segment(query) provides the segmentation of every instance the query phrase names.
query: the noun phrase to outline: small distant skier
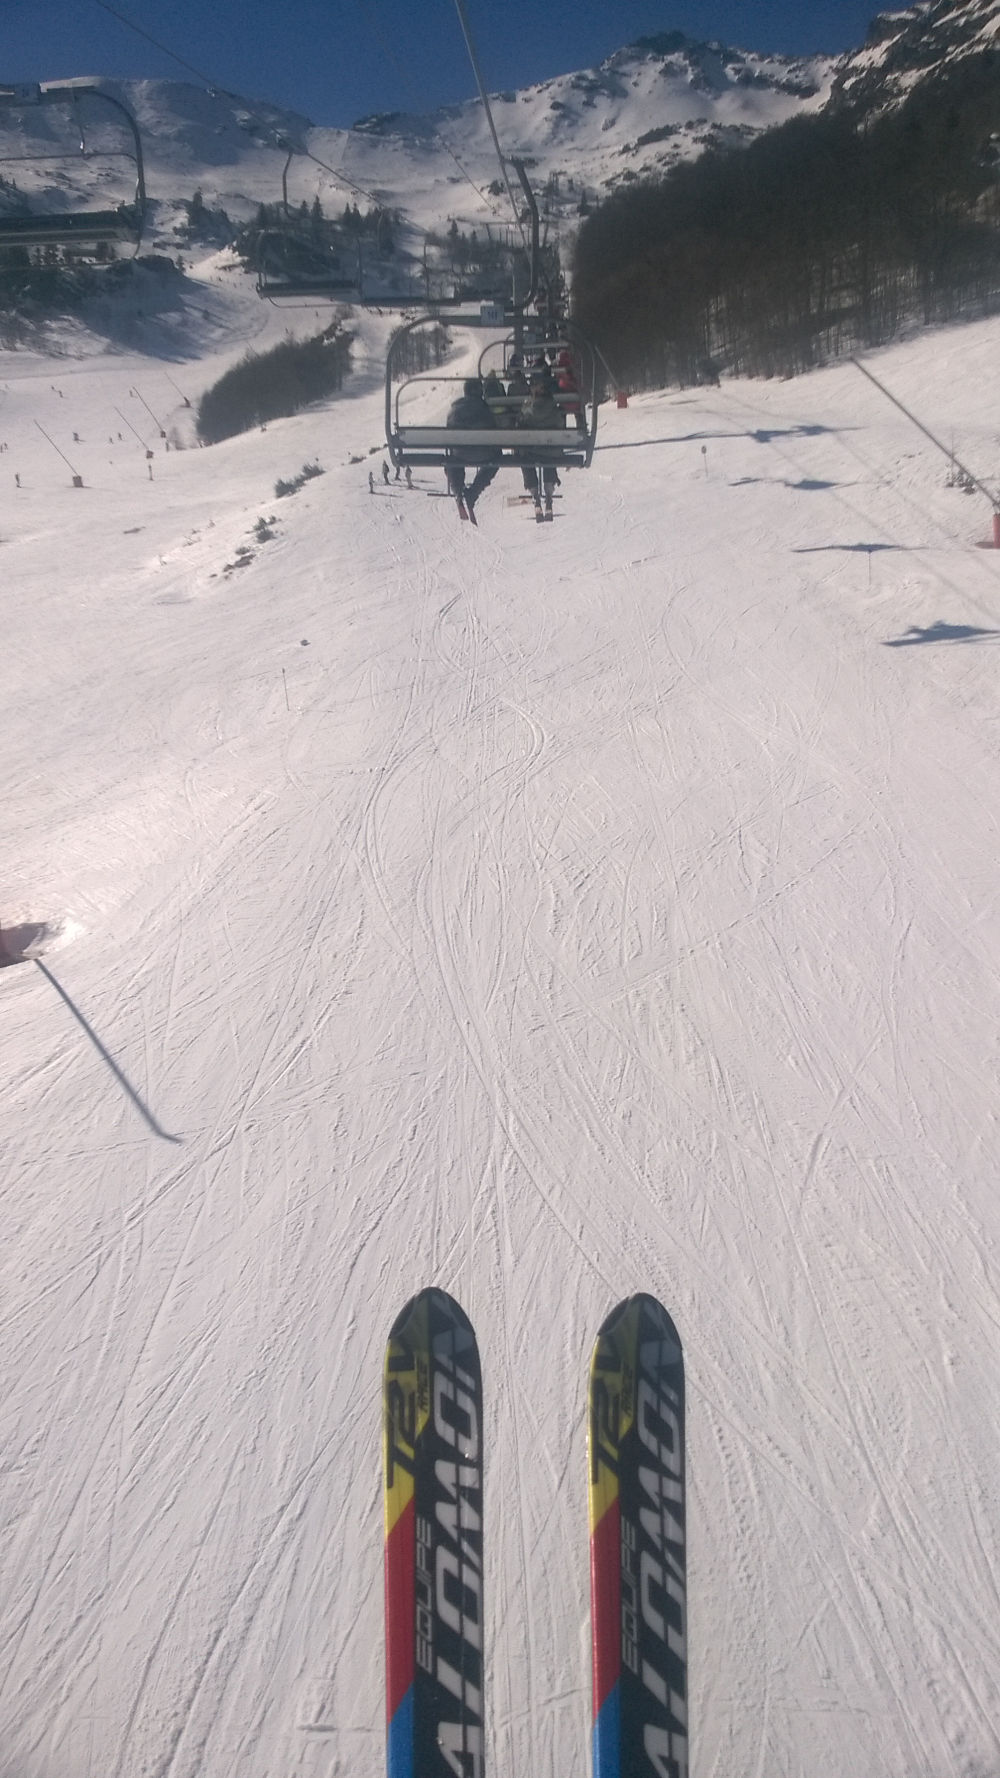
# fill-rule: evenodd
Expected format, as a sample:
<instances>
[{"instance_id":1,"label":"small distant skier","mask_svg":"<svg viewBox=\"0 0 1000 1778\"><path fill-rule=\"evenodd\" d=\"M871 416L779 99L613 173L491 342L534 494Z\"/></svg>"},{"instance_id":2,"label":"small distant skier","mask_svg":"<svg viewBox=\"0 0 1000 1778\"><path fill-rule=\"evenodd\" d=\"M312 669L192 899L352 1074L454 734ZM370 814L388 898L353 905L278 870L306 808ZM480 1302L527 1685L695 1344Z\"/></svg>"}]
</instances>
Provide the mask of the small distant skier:
<instances>
[{"instance_id":1,"label":"small distant skier","mask_svg":"<svg viewBox=\"0 0 1000 1778\"><path fill-rule=\"evenodd\" d=\"M405 481L407 489L412 489L413 485L412 476L412 471L410 466L406 464L405 471Z\"/></svg>"},{"instance_id":2,"label":"small distant skier","mask_svg":"<svg viewBox=\"0 0 1000 1778\"><path fill-rule=\"evenodd\" d=\"M460 516L475 521L474 507L480 495L496 476L499 466L497 451L484 447L462 447L462 454L466 462L478 465L473 481L467 490L465 479L465 463L447 465L446 476L449 490L456 500ZM494 416L484 398L479 378L469 378L464 382L462 395L451 406L445 423L449 429L487 432L496 430Z\"/></svg>"},{"instance_id":3,"label":"small distant skier","mask_svg":"<svg viewBox=\"0 0 1000 1778\"><path fill-rule=\"evenodd\" d=\"M381 466L382 472L383 484L388 485L390 480L389 467L387 463L383 461Z\"/></svg>"},{"instance_id":4,"label":"small distant skier","mask_svg":"<svg viewBox=\"0 0 1000 1778\"><path fill-rule=\"evenodd\" d=\"M374 476L372 471L369 471L368 476L368 482L369 494L373 496L375 489Z\"/></svg>"}]
</instances>

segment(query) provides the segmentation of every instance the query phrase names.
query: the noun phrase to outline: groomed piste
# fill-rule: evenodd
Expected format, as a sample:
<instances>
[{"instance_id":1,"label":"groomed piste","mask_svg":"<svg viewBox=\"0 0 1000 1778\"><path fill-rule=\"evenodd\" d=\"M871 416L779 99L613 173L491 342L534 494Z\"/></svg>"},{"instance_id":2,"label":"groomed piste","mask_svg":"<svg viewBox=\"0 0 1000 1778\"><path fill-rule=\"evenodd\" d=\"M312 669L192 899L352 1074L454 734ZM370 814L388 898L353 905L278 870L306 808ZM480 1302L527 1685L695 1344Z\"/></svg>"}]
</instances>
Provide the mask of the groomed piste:
<instances>
[{"instance_id":1,"label":"groomed piste","mask_svg":"<svg viewBox=\"0 0 1000 1778\"><path fill-rule=\"evenodd\" d=\"M352 391L338 402L201 451L182 400L288 324L208 263L182 317L185 360L97 348L74 327L0 361L3 844L0 925L50 927L45 950L0 973L3 1130L0 1449L0 1768L5 1778L318 1778L383 1769L384 1713L380 1383L384 1339L406 1299L428 1284L454 1295L476 1326L484 1383L486 1771L585 1771L590 1729L586 1383L593 1332L623 1297L647 1291L668 1308L684 1343L687 1393L687 1556L691 1772L989 1778L1000 1759L998 1563L998 810L1000 571L987 502L952 485L936 449L848 363L790 382L650 394L604 409L591 470L563 475L553 525L537 528L496 482L460 527L438 469L383 483L381 380L388 319L361 318ZM989 484L996 479L998 322L985 321L899 343L868 362ZM150 464L116 413L146 427L136 389L164 428ZM274 498L306 463L323 470Z\"/></svg>"}]
</instances>

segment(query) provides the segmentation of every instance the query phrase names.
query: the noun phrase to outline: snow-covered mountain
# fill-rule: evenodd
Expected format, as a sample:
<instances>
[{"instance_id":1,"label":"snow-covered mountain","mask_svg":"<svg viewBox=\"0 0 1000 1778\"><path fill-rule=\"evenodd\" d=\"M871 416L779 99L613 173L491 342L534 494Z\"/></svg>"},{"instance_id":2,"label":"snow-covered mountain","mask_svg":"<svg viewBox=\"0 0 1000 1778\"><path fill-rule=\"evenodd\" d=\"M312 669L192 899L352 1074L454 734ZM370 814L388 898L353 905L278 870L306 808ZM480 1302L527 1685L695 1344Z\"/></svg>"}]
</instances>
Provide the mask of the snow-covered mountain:
<instances>
[{"instance_id":1,"label":"snow-covered mountain","mask_svg":"<svg viewBox=\"0 0 1000 1778\"><path fill-rule=\"evenodd\" d=\"M142 131L149 193L163 209L153 220L168 243L175 205L200 186L206 201L241 221L262 201L276 201L289 146L316 157L292 162L288 190L294 202L318 196L330 213L356 194L405 208L422 227L456 216L468 226L509 219L505 206L485 189L497 179L498 167L482 107L477 100L421 116L394 113L368 117L349 130L313 126L303 116L217 89L209 92L181 82L149 80L98 83L128 106ZM596 68L572 72L524 90L493 95L496 121L505 152L525 158L552 208L573 211L584 192L591 196L660 170L712 143L742 143L802 110L816 110L827 102L839 64L829 57L795 60L755 55L669 33L626 47ZM43 164L14 171L23 190L44 190L53 208L83 197L94 170L69 161L54 172ZM27 152L56 147L53 112L24 109L0 117L8 149ZM128 171L109 162L101 171L104 196L127 195Z\"/></svg>"},{"instance_id":2,"label":"snow-covered mountain","mask_svg":"<svg viewBox=\"0 0 1000 1778\"><path fill-rule=\"evenodd\" d=\"M914 89L978 57L995 56L1000 48L1000 0L926 0L899 12L883 12L872 21L864 47L844 59L836 74L831 97L834 103L846 103L866 113L904 100Z\"/></svg>"},{"instance_id":3,"label":"snow-covered mountain","mask_svg":"<svg viewBox=\"0 0 1000 1778\"><path fill-rule=\"evenodd\" d=\"M864 46L847 56L792 58L759 55L717 42L697 42L676 31L642 39L593 68L571 72L526 89L492 95L497 127L505 152L525 159L552 223L572 218L581 201L659 172L714 145L740 145L797 114L819 111L831 103L878 110L960 60L995 51L1000 31L1000 0L927 0L919 5L875 18ZM441 226L453 217L467 227L502 226L510 220L504 196L489 192L499 173L482 106L477 100L423 115L384 113L362 119L349 130L315 126L302 115L218 89L208 91L178 81L98 82L131 108L143 135L155 246L175 246L178 204L200 187L207 203L242 221L262 202L278 200L289 147L308 152L289 167L289 197L296 203L318 196L329 215L353 198L401 207L418 227ZM86 201L96 175L93 162L14 169L23 191L43 191L51 208ZM8 151L48 151L57 146L52 112L27 109L0 114L0 128ZM128 195L128 170L109 161L98 169L103 201Z\"/></svg>"},{"instance_id":4,"label":"snow-covered mountain","mask_svg":"<svg viewBox=\"0 0 1000 1778\"><path fill-rule=\"evenodd\" d=\"M288 148L308 151L289 168L289 197L296 203L319 196L328 214L357 196L404 208L420 226L442 225L454 215L465 225L510 222L506 201L488 193L499 172L482 105L477 100L418 117L397 113L368 117L350 130L312 126L306 118L260 101L171 81L95 82L128 106L142 131L148 191L155 202L154 227L168 245L176 204L200 187L206 202L243 221L260 203L280 199ZM837 69L833 60L785 61L692 42L675 33L626 48L595 69L575 72L524 90L493 95L496 122L505 153L525 158L551 209L573 211L584 193L592 196L660 170L714 142L742 143L803 109L816 110L827 101ZM47 208L87 202L95 166L68 161L56 168L44 162L13 169L22 191L42 193ZM52 152L58 144L54 113L26 108L0 116L9 152ZM102 200L128 196L129 170L109 160L101 165Z\"/></svg>"},{"instance_id":5,"label":"snow-covered mountain","mask_svg":"<svg viewBox=\"0 0 1000 1778\"><path fill-rule=\"evenodd\" d=\"M744 142L799 111L820 109L828 98L837 66L832 58L791 59L752 55L717 42L701 44L677 32L644 39L616 53L596 68L569 73L519 92L497 94L494 103L497 125L505 149L535 162L547 177L555 176L603 191L699 152L709 143ZM467 104L421 118L393 115L362 120L357 131L417 143L443 139L473 155L488 147L479 104Z\"/></svg>"}]
</instances>

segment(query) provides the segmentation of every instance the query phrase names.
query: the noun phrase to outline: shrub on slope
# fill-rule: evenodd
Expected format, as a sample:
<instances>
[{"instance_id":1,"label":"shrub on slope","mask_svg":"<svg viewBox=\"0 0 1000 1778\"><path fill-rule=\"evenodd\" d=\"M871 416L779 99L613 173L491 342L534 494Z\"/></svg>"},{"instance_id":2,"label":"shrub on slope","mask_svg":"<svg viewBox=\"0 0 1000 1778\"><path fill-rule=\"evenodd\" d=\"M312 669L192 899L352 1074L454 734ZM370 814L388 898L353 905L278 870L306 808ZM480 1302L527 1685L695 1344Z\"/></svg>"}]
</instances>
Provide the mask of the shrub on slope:
<instances>
[{"instance_id":1,"label":"shrub on slope","mask_svg":"<svg viewBox=\"0 0 1000 1778\"><path fill-rule=\"evenodd\" d=\"M279 418L293 415L312 403L339 391L349 368L351 335L343 331L338 320L309 340L287 340L266 353L249 353L202 396L197 417L198 438L209 445Z\"/></svg>"}]
</instances>

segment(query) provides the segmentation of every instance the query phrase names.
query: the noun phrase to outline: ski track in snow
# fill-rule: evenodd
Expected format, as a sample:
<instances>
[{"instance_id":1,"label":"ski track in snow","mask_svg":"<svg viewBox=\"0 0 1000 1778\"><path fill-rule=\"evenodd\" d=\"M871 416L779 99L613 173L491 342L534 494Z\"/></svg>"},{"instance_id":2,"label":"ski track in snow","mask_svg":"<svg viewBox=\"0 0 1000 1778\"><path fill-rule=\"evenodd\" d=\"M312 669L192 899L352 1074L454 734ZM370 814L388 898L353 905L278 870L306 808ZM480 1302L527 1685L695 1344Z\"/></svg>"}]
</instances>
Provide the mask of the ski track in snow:
<instances>
[{"instance_id":1,"label":"ski track in snow","mask_svg":"<svg viewBox=\"0 0 1000 1778\"><path fill-rule=\"evenodd\" d=\"M0 919L62 921L51 973L164 1133L145 1122L68 1006L31 962L0 974L5 1041L0 1778L310 1778L382 1767L380 1372L384 1336L403 1299L428 1282L455 1293L478 1327L485 1379L489 1764L555 1775L585 1761L589 1729L584 1381L591 1338L617 1299L646 1288L666 1302L686 1343L689 1383L689 1593L693 1770L703 1778L749 1773L983 1778L1000 1768L1000 1613L996 1083L1000 1058L996 643L1000 558L971 547L989 516L944 487L941 461L848 367L789 383L643 398L605 416L593 470L564 478L559 524L538 530L493 487L471 533L431 479L366 491L382 406L377 391L213 449L156 457L156 481L104 439L143 361L0 364L8 456L25 484L1 528L11 601L3 650L7 837ZM886 380L990 465L995 322L885 353ZM36 415L79 429L87 493L61 488L32 426ZM239 574L222 571L259 516L275 514L278 533ZM277 504L272 482L315 456L327 473Z\"/></svg>"}]
</instances>

